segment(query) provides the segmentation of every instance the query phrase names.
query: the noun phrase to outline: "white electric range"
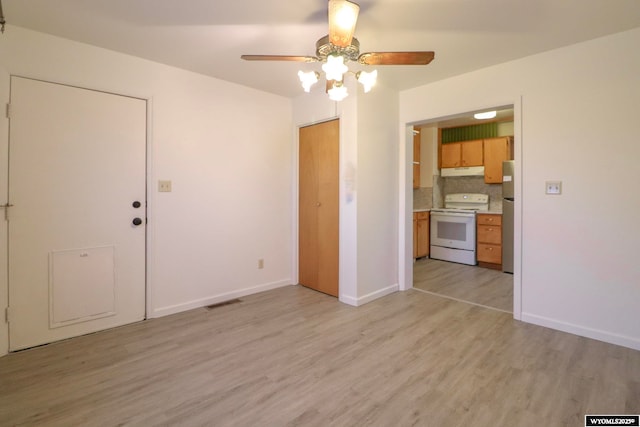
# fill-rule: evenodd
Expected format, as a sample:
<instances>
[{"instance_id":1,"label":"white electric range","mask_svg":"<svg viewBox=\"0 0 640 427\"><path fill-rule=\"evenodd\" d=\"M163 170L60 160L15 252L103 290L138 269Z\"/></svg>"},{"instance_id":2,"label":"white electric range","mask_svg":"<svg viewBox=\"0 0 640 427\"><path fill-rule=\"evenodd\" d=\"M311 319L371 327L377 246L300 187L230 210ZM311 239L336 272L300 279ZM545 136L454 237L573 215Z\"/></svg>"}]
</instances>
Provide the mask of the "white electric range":
<instances>
[{"instance_id":1,"label":"white electric range","mask_svg":"<svg viewBox=\"0 0 640 427\"><path fill-rule=\"evenodd\" d=\"M476 265L476 211L487 211L489 207L489 196L485 194L471 193L457 193L445 195L445 208L431 209L430 246L430 258L472 265Z\"/></svg>"}]
</instances>

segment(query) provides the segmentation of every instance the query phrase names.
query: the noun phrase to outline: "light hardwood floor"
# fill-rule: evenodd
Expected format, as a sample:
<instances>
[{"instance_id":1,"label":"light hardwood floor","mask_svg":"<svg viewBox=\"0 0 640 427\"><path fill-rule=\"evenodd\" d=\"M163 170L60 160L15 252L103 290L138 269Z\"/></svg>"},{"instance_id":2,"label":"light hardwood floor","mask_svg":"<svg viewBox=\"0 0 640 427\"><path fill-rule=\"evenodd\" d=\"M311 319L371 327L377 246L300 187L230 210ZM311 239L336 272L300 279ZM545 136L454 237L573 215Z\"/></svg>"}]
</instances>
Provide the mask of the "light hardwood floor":
<instances>
[{"instance_id":1,"label":"light hardwood floor","mask_svg":"<svg viewBox=\"0 0 640 427\"><path fill-rule=\"evenodd\" d=\"M585 413L640 413L640 352L512 320L512 315L411 290L390 295L357 308L339 303L335 298L296 285L242 298L242 302L208 310L203 308L73 339L0 358L0 425L91 426L437 426L584 426Z\"/></svg>"},{"instance_id":2,"label":"light hardwood floor","mask_svg":"<svg viewBox=\"0 0 640 427\"><path fill-rule=\"evenodd\" d=\"M512 313L513 309L513 275L490 269L479 267L426 258L421 258L414 263L414 275L413 286L418 289L439 295Z\"/></svg>"}]
</instances>

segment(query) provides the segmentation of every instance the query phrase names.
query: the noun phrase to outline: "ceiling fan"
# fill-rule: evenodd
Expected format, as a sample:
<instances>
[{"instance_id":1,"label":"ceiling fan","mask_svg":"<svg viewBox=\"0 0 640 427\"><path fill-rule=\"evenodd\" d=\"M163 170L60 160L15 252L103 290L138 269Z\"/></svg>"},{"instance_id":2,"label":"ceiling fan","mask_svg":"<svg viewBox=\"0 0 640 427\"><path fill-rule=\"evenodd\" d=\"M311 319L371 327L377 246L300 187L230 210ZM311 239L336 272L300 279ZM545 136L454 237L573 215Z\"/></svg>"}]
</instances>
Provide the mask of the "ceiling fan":
<instances>
[{"instance_id":1,"label":"ceiling fan","mask_svg":"<svg viewBox=\"0 0 640 427\"><path fill-rule=\"evenodd\" d=\"M351 61L363 65L428 65L434 58L434 51L380 52L372 52L360 53L360 43L354 36L359 10L359 5L347 0L328 0L328 12L329 34L319 39L316 43L316 56L260 55L241 55L242 59L250 61L286 61L310 63L318 62L323 63L322 68L326 74L327 84L327 91L331 99L338 101L344 99L347 95L347 90L343 83L344 74L350 71L345 63ZM370 72L360 71L354 73L358 81L363 84L365 92L369 92L377 77L377 71ZM314 71L306 72L300 71L298 75L305 91L309 92L312 85L318 81L320 74Z\"/></svg>"}]
</instances>

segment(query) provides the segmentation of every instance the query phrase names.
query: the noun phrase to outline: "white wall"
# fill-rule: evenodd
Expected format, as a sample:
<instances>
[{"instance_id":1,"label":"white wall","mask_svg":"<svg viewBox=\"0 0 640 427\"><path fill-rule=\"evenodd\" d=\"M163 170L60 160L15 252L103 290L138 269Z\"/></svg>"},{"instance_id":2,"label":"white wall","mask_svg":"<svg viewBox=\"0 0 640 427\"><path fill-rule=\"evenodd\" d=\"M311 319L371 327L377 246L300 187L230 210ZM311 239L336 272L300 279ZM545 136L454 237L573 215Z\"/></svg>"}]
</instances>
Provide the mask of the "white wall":
<instances>
[{"instance_id":1,"label":"white wall","mask_svg":"<svg viewBox=\"0 0 640 427\"><path fill-rule=\"evenodd\" d=\"M7 270L8 229L7 227L8 223L4 221L4 212L0 208L0 356L8 353L8 326L5 319L4 310L8 305ZM0 117L0 206L8 202L8 170L6 166L8 163L8 119L4 113ZM5 78L8 74L0 62L0 99L5 100L9 98L9 79Z\"/></svg>"},{"instance_id":2,"label":"white wall","mask_svg":"<svg viewBox=\"0 0 640 427\"><path fill-rule=\"evenodd\" d=\"M149 99L149 218L148 235L149 317L158 316L292 283L292 205L291 100L171 67L8 25L0 41L0 102L8 102L9 73ZM6 177L6 132L0 131L0 177ZM173 180L173 193L157 193L157 179ZM6 352L6 324L0 335L0 354ZM6 283L0 281L0 304L5 305ZM265 269L257 270L258 258L264 258ZM7 127L4 117L1 121L2 130ZM0 191L5 191L5 179Z\"/></svg>"},{"instance_id":3,"label":"white wall","mask_svg":"<svg viewBox=\"0 0 640 427\"><path fill-rule=\"evenodd\" d=\"M433 181L434 171L437 171L437 153L438 129L435 125L430 127L421 127L420 170L420 187L433 187Z\"/></svg>"},{"instance_id":4,"label":"white wall","mask_svg":"<svg viewBox=\"0 0 640 427\"><path fill-rule=\"evenodd\" d=\"M514 134L514 123L511 121L507 122L499 122L498 125L498 131L497 136L513 136Z\"/></svg>"},{"instance_id":5,"label":"white wall","mask_svg":"<svg viewBox=\"0 0 640 427\"><path fill-rule=\"evenodd\" d=\"M399 109L398 93L377 84L368 94L361 93L358 97L358 133L357 152L358 166L357 170L358 192L357 238L358 244L358 305L362 304L398 290L397 242L398 228L398 149L397 128Z\"/></svg>"},{"instance_id":6,"label":"white wall","mask_svg":"<svg viewBox=\"0 0 640 427\"><path fill-rule=\"evenodd\" d=\"M516 264L516 286L521 285L522 298L521 317L526 321L634 348L640 349L640 318L637 311L640 301L640 265L637 246L640 239L640 224L637 213L640 208L640 169L637 162L640 156L638 108L640 97L640 29L625 32L537 55L474 72L400 93L401 124L514 103L518 114L521 99L521 117L515 117L516 164L521 170L522 178L517 209L516 227L521 226L521 265ZM545 180L563 180L563 196L548 196L543 193ZM421 103L421 99L433 99L431 103Z\"/></svg>"}]
</instances>

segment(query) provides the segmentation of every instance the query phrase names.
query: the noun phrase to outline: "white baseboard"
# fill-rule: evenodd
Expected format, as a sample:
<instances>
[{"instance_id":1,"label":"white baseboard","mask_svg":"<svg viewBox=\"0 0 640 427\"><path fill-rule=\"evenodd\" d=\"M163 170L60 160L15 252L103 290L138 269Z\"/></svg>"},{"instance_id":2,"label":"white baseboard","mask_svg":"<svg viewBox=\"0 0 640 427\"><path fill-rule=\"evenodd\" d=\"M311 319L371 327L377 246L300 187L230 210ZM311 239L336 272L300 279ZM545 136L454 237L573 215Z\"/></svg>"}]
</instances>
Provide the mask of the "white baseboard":
<instances>
[{"instance_id":1,"label":"white baseboard","mask_svg":"<svg viewBox=\"0 0 640 427\"><path fill-rule=\"evenodd\" d=\"M553 319L528 313L523 312L521 320L525 322L558 330L576 335L630 348L636 350L640 350L640 339L623 335L613 333L596 329L588 328L582 326L560 321Z\"/></svg>"},{"instance_id":2,"label":"white baseboard","mask_svg":"<svg viewBox=\"0 0 640 427\"><path fill-rule=\"evenodd\" d=\"M196 300L169 306L156 308L152 311L151 318L161 317L189 310L223 302L249 295L274 289L286 286L292 285L292 281L289 279L280 281L269 283L220 294Z\"/></svg>"},{"instance_id":3,"label":"white baseboard","mask_svg":"<svg viewBox=\"0 0 640 427\"><path fill-rule=\"evenodd\" d=\"M340 295L339 301L349 305L356 306L360 306L395 292L399 290L399 284L394 284L394 285L381 289L358 298L350 296L344 295Z\"/></svg>"}]
</instances>

